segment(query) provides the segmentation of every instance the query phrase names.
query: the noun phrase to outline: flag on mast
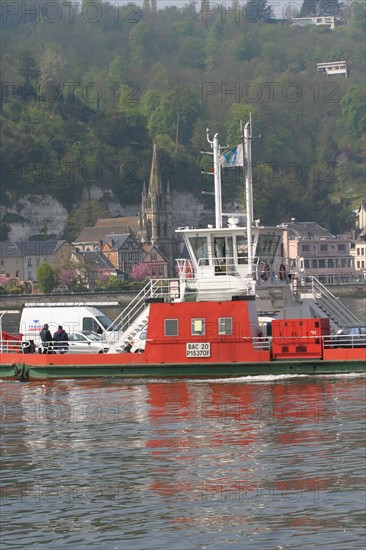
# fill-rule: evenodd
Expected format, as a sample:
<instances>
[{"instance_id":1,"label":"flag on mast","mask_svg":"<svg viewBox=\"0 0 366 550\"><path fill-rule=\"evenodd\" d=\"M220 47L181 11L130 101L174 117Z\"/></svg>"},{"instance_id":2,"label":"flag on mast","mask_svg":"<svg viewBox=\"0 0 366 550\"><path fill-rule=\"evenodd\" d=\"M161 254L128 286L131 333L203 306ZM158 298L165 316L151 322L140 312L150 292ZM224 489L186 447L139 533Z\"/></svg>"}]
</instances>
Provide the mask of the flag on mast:
<instances>
[{"instance_id":1,"label":"flag on mast","mask_svg":"<svg viewBox=\"0 0 366 550\"><path fill-rule=\"evenodd\" d=\"M232 167L243 166L243 147L240 143L238 146L232 149L229 149L220 156L218 160L219 163L223 168L228 167Z\"/></svg>"}]
</instances>

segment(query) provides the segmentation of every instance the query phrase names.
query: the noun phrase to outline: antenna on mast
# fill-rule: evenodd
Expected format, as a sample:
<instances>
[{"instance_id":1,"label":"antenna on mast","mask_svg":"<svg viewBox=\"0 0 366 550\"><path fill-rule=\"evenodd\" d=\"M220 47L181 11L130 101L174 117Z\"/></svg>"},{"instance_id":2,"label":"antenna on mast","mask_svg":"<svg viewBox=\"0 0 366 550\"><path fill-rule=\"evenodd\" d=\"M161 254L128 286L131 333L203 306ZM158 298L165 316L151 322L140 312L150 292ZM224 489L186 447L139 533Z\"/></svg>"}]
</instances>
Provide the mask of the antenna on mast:
<instances>
[{"instance_id":1,"label":"antenna on mast","mask_svg":"<svg viewBox=\"0 0 366 550\"><path fill-rule=\"evenodd\" d=\"M253 274L254 270L254 264L253 241L252 237L253 215L253 205L252 182L252 170L251 147L252 132L251 121L251 113L248 121L246 124L243 133L242 121L241 124L241 128L245 158L244 175L245 173L245 190L246 204L247 226L247 235L248 257L248 266L251 273Z\"/></svg>"},{"instance_id":2,"label":"antenna on mast","mask_svg":"<svg viewBox=\"0 0 366 550\"><path fill-rule=\"evenodd\" d=\"M218 133L215 134L213 140L210 140L209 135L209 130L207 127L206 131L208 144L209 142L214 153L213 154L214 170L213 174L214 178L215 210L215 228L222 228L222 204L221 181L221 167L219 162L220 150L218 139Z\"/></svg>"}]
</instances>

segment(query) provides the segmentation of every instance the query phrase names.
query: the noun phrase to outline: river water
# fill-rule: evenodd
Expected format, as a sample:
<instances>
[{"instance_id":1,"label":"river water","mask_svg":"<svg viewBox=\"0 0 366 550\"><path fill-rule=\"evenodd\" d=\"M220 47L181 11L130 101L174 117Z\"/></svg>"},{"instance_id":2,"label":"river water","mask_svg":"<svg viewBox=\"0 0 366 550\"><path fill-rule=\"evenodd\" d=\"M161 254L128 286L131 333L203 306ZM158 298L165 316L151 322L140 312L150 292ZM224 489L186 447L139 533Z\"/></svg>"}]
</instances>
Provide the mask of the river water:
<instances>
[{"instance_id":1,"label":"river water","mask_svg":"<svg viewBox=\"0 0 366 550\"><path fill-rule=\"evenodd\" d=\"M70 380L23 383L4 380L0 382L2 431L1 450L1 549L84 549L88 548L128 550L163 549L301 549L326 548L333 550L365 548L365 423L366 388L364 375L341 375L315 378L303 376L240 378L229 380L148 381L122 380Z\"/></svg>"},{"instance_id":2,"label":"river water","mask_svg":"<svg viewBox=\"0 0 366 550\"><path fill-rule=\"evenodd\" d=\"M169 549L283 549L328 548L332 550L364 548L365 476L365 376L344 375L333 377L263 377L225 381L123 381L119 380L55 381L32 383L2 382L2 452L1 517L2 527L1 548L28 548Z\"/></svg>"}]
</instances>

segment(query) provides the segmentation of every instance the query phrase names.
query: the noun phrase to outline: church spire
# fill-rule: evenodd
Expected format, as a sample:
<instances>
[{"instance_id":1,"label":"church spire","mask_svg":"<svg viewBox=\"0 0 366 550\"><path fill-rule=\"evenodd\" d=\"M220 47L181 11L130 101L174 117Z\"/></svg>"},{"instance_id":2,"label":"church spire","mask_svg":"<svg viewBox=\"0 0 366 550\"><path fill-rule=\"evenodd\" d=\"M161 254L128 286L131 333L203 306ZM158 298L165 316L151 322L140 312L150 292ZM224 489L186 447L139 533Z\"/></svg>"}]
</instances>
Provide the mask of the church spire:
<instances>
[{"instance_id":1,"label":"church spire","mask_svg":"<svg viewBox=\"0 0 366 550\"><path fill-rule=\"evenodd\" d=\"M158 163L156 142L154 142L153 149L153 154L151 168L149 184L149 193L154 192L158 195L163 192L163 189L161 176Z\"/></svg>"}]
</instances>

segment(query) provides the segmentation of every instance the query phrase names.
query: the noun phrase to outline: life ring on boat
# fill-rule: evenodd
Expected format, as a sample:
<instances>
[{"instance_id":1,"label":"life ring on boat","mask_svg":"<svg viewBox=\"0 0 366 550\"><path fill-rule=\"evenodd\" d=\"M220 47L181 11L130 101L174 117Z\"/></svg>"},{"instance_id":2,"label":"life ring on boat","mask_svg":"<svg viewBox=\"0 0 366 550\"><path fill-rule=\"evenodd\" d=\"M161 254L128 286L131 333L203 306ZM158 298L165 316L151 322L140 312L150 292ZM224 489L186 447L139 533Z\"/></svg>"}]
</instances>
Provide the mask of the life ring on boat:
<instances>
[{"instance_id":1,"label":"life ring on boat","mask_svg":"<svg viewBox=\"0 0 366 550\"><path fill-rule=\"evenodd\" d=\"M192 271L191 266L188 262L186 265L185 273L186 271L186 278L191 278L192 276Z\"/></svg>"},{"instance_id":2,"label":"life ring on boat","mask_svg":"<svg viewBox=\"0 0 366 550\"><path fill-rule=\"evenodd\" d=\"M262 276L261 275L262 280L267 281L269 278L269 267L268 263L264 263L263 267L263 271Z\"/></svg>"},{"instance_id":3,"label":"life ring on boat","mask_svg":"<svg viewBox=\"0 0 366 550\"><path fill-rule=\"evenodd\" d=\"M281 264L279 268L279 278L282 282L283 281L287 280L287 277L286 268L284 264Z\"/></svg>"}]
</instances>

